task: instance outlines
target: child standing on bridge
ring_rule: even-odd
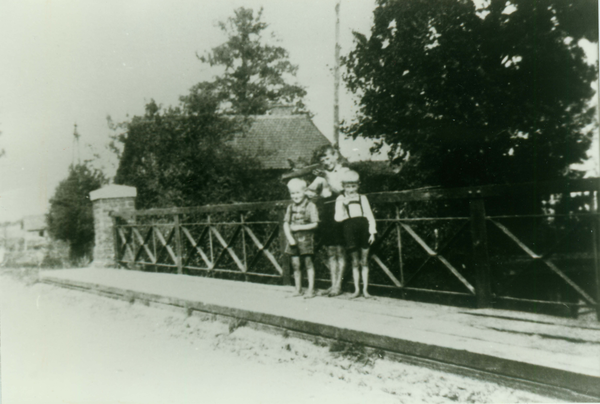
[[[339,152],[331,145],[326,145],[316,152],[323,169],[322,176],[317,177],[307,189],[307,195],[312,198],[319,197],[321,220],[319,231],[322,243],[326,248],[328,263],[331,279],[331,288],[323,293],[336,296],[341,295],[342,283],[346,264],[341,225],[335,221],[335,200],[343,191],[341,178],[349,169],[342,164],[342,158]]]
[[[285,235],[288,241],[286,248],[286,254],[291,255],[291,261],[294,272],[294,276],[296,291],[295,297],[302,295],[302,291],[301,260],[303,259],[307,273],[308,281],[308,288],[305,298],[311,298],[315,296],[314,288],[315,278],[314,266],[312,260],[314,253],[314,230],[317,228],[319,220],[318,212],[315,204],[309,200],[305,194],[307,186],[306,181],[294,177],[287,185],[292,201],[285,212],[283,227]]]
[[[351,297],[355,298],[360,295],[360,282],[359,265],[362,269],[363,293],[365,298],[371,297],[367,290],[368,286],[369,271],[368,260],[369,247],[375,241],[376,227],[376,223],[370,205],[366,196],[358,193],[358,189],[360,184],[360,178],[357,172],[349,170],[345,172],[342,178],[343,194],[337,197],[335,207],[335,220],[342,223],[342,228],[345,246],[347,251],[349,251],[352,259],[352,267],[355,290]]]

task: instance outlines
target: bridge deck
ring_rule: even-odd
[[[40,272],[41,281],[62,286],[78,288],[119,298],[145,300],[243,319],[255,323],[282,328],[319,337],[339,339],[394,353],[404,360],[447,366],[456,370],[481,376],[497,375],[506,379],[537,386],[543,390],[547,387],[600,398],[600,323],[525,313],[486,309],[467,309],[377,297],[373,299],[350,299],[346,296],[335,298],[318,297],[311,299],[292,297],[292,287],[255,284],[189,276],[94,268],[47,271]]]

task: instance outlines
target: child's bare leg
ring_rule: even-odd
[[[363,294],[365,298],[373,297],[368,293],[369,272],[368,259],[369,250],[368,248],[366,249],[361,249],[361,262],[362,272],[363,290]]]
[[[296,292],[293,296],[298,296],[302,295],[302,288],[301,269],[300,267],[301,265],[299,256],[292,256],[291,261],[294,273],[295,286]]]
[[[337,267],[336,246],[327,246],[328,266],[330,273],[331,281],[331,285],[328,289],[323,292],[324,294],[328,294],[332,292],[335,288],[336,282]]]
[[[315,280],[315,274],[314,267],[311,256],[307,255],[306,257],[305,255],[305,267],[307,272],[308,282],[308,289],[305,298],[311,298],[315,296],[314,288]]]
[[[360,283],[359,260],[359,250],[355,250],[351,252],[352,266],[352,271],[355,290],[353,294],[352,293],[351,298],[355,298],[359,296],[360,294],[360,287],[359,283]]]
[[[343,279],[344,274],[346,265],[345,252],[345,248],[342,246],[335,246],[336,250],[337,268],[336,278],[335,291],[338,295],[341,294]]]

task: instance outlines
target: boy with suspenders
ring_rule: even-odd
[[[360,178],[357,172],[349,170],[344,174],[342,179],[343,193],[337,197],[335,207],[335,221],[341,222],[344,242],[346,250],[350,253],[352,260],[352,267],[355,290],[351,297],[358,297],[360,294],[360,280],[359,265],[362,270],[363,287],[362,291],[365,298],[371,297],[367,290],[368,286],[369,271],[368,260],[369,247],[375,241],[376,227],[376,223],[370,205],[366,196],[358,193],[358,188],[360,184]]]

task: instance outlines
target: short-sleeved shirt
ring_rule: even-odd
[[[301,225],[313,223],[317,223],[319,221],[319,217],[317,208],[315,204],[306,198],[303,202],[298,205],[291,203],[288,207],[285,214],[284,218],[284,222],[291,224]]]
[[[317,208],[315,204],[306,198],[299,206],[292,202],[288,207],[283,221],[290,224],[302,225],[316,223],[319,221],[319,217]],[[293,231],[292,233],[297,243],[295,246],[286,245],[286,254],[295,256],[310,255],[314,254],[314,230],[302,230],[300,231]]]

